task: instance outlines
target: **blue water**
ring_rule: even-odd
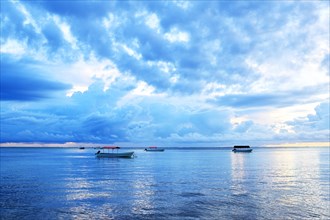
[[[139,149],[135,150],[137,157],[130,159],[98,159],[94,157],[95,149],[27,148],[0,148],[1,154],[0,214],[2,219],[330,219],[330,194],[329,148],[255,148],[252,153],[232,153],[229,149],[205,150],[172,150],[168,149],[164,152],[145,152]]]

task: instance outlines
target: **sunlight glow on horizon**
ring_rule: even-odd
[[[293,143],[289,143],[275,144],[267,144],[264,146],[269,147],[330,147],[330,142],[302,142],[298,143],[297,142]]]

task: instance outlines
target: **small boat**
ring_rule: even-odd
[[[252,152],[252,148],[249,147],[251,146],[246,146],[236,145],[238,146],[234,146],[232,151],[235,153],[238,152]]]
[[[144,149],[145,151],[156,152],[161,152],[165,150],[164,148],[159,148],[155,146],[151,146],[149,147]]]
[[[118,152],[118,148],[119,149],[121,148],[117,146],[106,146],[102,148],[101,147],[102,151],[103,152],[99,151],[96,154],[95,152],[96,157],[101,158],[132,158],[134,154],[134,152]],[[106,152],[105,154],[104,149],[106,149],[108,150],[107,154]],[[109,152],[111,150],[112,150],[111,153]],[[114,150],[117,150],[115,153]]]
[[[86,148],[84,147],[79,147],[79,149],[83,150],[84,149]]]

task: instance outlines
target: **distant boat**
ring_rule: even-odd
[[[249,147],[251,146],[246,146],[236,145],[238,146],[234,146],[232,151],[235,153],[238,152],[252,152],[252,148]]]
[[[151,146],[149,147],[144,149],[145,151],[156,152],[161,152],[165,150],[164,148],[159,148],[155,146]]]
[[[79,147],[79,149],[85,149],[85,147]]]
[[[103,152],[99,151],[96,154],[95,152],[96,157],[101,158],[132,158],[134,154],[134,152],[123,152],[119,153],[118,150],[121,148],[117,146],[106,146],[102,148],[101,147],[102,151]],[[107,149],[108,151],[107,153],[104,153],[104,149]],[[116,150],[118,151],[114,152],[114,150]],[[112,150],[111,153],[109,151]]]

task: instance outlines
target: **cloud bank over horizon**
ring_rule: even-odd
[[[19,1],[4,1],[1,6],[1,143],[23,142],[28,143],[153,143],[165,146],[202,143],[206,146],[210,143],[233,144],[258,144],[300,142],[329,142],[329,37],[329,1],[248,2],[236,1],[230,2],[168,1],[164,2],[144,1],[95,1],[43,1],[39,2]]]

